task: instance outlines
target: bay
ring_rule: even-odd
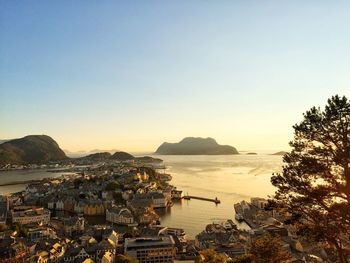
[[[204,230],[206,225],[210,223],[230,219],[234,221],[234,213],[233,204],[245,200],[249,201],[251,197],[267,197],[273,194],[275,190],[270,181],[272,173],[281,171],[282,163],[282,157],[263,153],[256,155],[250,155],[244,154],[236,155],[210,156],[206,155],[186,156],[152,156],[162,158],[167,168],[165,172],[172,175],[172,179],[171,184],[175,186],[186,194],[203,197],[220,199],[221,203],[217,205],[211,202],[196,200],[184,200],[177,202],[169,209],[156,211],[161,215],[161,224],[164,226],[183,228],[186,232],[188,237],[192,239],[199,233]],[[18,170],[12,171],[0,172],[0,184],[16,181],[41,179],[51,177],[59,177],[64,173],[54,173],[44,170]],[[19,185],[0,186],[0,194],[7,194],[20,191],[26,188],[26,184]],[[242,228],[247,228],[247,225],[236,223]]]
[[[282,156],[266,154],[251,155],[241,154],[239,155],[209,156],[160,156],[164,161],[164,163],[167,168],[166,172],[171,174],[173,178],[171,183],[186,194],[203,197],[212,198],[216,197],[222,202],[216,206],[215,203],[198,200],[183,200],[161,214],[161,225],[184,228],[189,238],[193,238],[204,229],[206,225],[213,222],[224,221],[228,219],[235,221],[233,204],[245,200],[249,201],[251,197],[267,197],[275,192],[275,188],[271,185],[270,180],[272,173],[281,171],[282,165]],[[236,222],[240,228],[247,228],[246,224],[241,224]]]

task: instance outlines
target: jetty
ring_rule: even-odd
[[[184,195],[186,196],[183,196],[183,199],[187,200],[194,199],[205,201],[214,202],[216,204],[220,204],[221,202],[216,196],[215,199],[208,198],[195,196],[188,195]]]

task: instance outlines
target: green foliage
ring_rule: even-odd
[[[138,261],[132,258],[125,255],[120,255],[122,254],[118,255],[117,254],[115,263],[138,263]]]
[[[113,194],[113,198],[116,203],[119,204],[124,203],[125,201],[122,197],[122,193],[120,192],[114,192]]]
[[[255,259],[252,261],[247,261],[245,262],[264,263],[282,263],[287,262],[291,259],[291,255],[287,250],[283,248],[280,238],[269,235],[264,236],[259,238],[252,242],[251,246],[249,250],[251,257],[250,259]]]
[[[275,198],[281,206],[285,206],[293,213],[300,216],[295,217],[295,224],[299,229],[299,234],[305,235],[317,241],[325,241],[334,246],[338,253],[339,262],[346,262],[342,245],[350,241],[350,101],[345,97],[333,96],[328,102],[324,109],[313,107],[304,114],[304,119],[293,127],[295,132],[294,139],[290,144],[293,150],[284,156],[284,165],[282,173],[274,175],[271,180],[273,185],[277,187]]]
[[[126,152],[116,152],[109,158],[117,160],[122,161],[132,160],[136,158],[132,155]]]
[[[226,257],[221,254],[217,253],[215,250],[211,249],[201,250],[199,257],[199,262],[202,263],[225,263],[227,262]]]
[[[110,191],[114,191],[121,188],[120,187],[120,186],[118,182],[116,181],[110,181],[112,182],[108,183],[105,189],[105,190]]]

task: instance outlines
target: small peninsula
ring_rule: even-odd
[[[270,155],[277,155],[282,156],[286,154],[288,152],[284,151],[280,151],[272,154]]]
[[[209,138],[191,137],[187,137],[177,143],[169,143],[165,142],[159,146],[155,153],[161,155],[228,155],[239,154],[236,148],[232,146],[226,145],[219,145],[214,138]]]

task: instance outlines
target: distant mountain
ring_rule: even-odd
[[[162,155],[225,155],[238,154],[238,151],[234,147],[227,145],[220,145],[212,138],[188,137],[186,137],[178,143],[169,143],[165,142],[159,146],[155,153]]]
[[[4,143],[10,140],[0,140],[0,144]]]
[[[121,161],[132,160],[136,158],[132,155],[126,152],[118,151],[120,152],[116,152],[109,158],[116,160],[117,160]]]
[[[277,152],[271,155],[278,155],[282,156],[286,154],[288,152],[284,151],[281,151]]]
[[[102,161],[108,159],[110,159],[112,155],[110,154],[112,153],[106,152],[102,152],[98,153],[90,154],[89,155],[79,158],[80,159],[88,160],[93,161]]]
[[[72,151],[65,149],[64,148],[64,153],[65,151],[66,155],[72,158],[87,157],[85,156],[91,155],[97,153],[107,152],[111,154],[119,150],[114,149],[110,150],[102,150],[96,149],[89,151],[83,151],[85,150],[77,151]]]
[[[68,158],[65,154],[60,148],[56,141],[50,137],[46,135],[31,135],[18,139],[10,140],[1,144],[0,145],[0,164],[23,164],[34,163],[39,164],[66,159]]]

